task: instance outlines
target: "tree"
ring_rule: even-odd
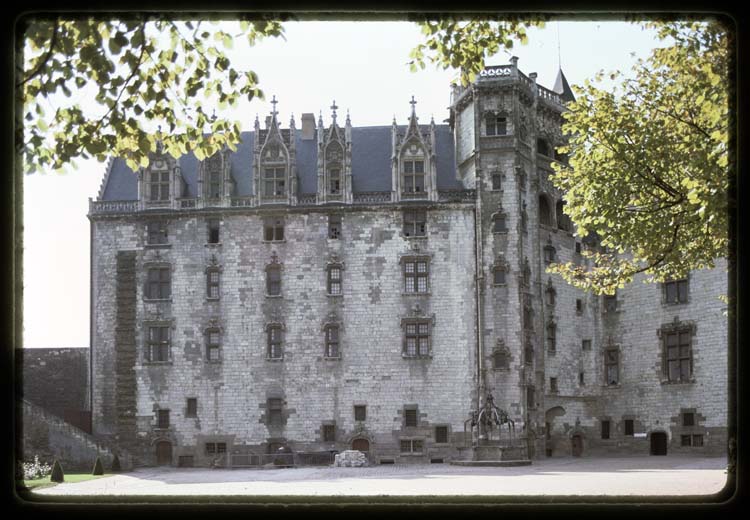
[[[426,60],[445,69],[452,68],[460,71],[460,81],[467,86],[484,67],[485,58],[494,55],[502,48],[506,50],[511,50],[516,40],[524,45],[527,41],[526,30],[531,27],[544,27],[543,20],[524,20],[509,18],[486,17],[482,16],[464,20],[448,17],[437,20],[428,20],[418,23],[426,39],[425,43],[420,44],[411,51],[409,64],[412,71],[416,71],[418,67],[425,69]]]
[[[22,56],[16,82],[17,103],[22,109],[16,121],[16,151],[23,160],[25,172],[58,170],[74,158],[96,158],[103,161],[109,155],[123,157],[133,170],[148,164],[148,154],[156,150],[157,142],[161,140],[165,151],[177,157],[192,150],[200,160],[227,146],[233,149],[240,137],[240,122],[217,118],[207,112],[206,106],[233,107],[243,98],[263,97],[255,72],[235,70],[226,54],[240,36],[251,46],[262,37],[283,36],[280,21],[259,18],[228,24],[177,21],[143,17],[129,20],[26,18],[24,24]],[[83,99],[83,104],[73,98],[74,93]]]
[[[667,46],[655,49],[647,60],[639,60],[630,79],[619,72],[609,74],[620,86],[610,93],[587,82],[583,88],[574,88],[578,99],[567,106],[563,131],[570,141],[557,150],[569,155],[569,164],[554,163],[553,183],[564,192],[565,210],[582,237],[591,233],[599,237],[603,249],[583,253],[594,261],[592,270],[572,263],[551,265],[547,270],[558,273],[570,284],[599,293],[609,293],[631,281],[637,273],[645,273],[650,282],[685,276],[689,270],[713,267],[716,259],[728,255],[729,129],[731,125],[728,96],[729,43],[727,29],[719,21],[646,23]],[[462,83],[467,84],[484,66],[485,58],[502,48],[511,49],[515,38],[524,43],[526,27],[543,25],[539,22],[471,20],[467,21],[431,21],[420,23],[427,40],[412,51],[411,69],[424,65],[426,51],[431,62],[460,70]]]
[[[565,208],[581,235],[593,232],[600,237],[602,250],[583,253],[594,261],[591,269],[570,263],[554,265],[548,271],[556,272],[573,285],[600,293],[609,293],[631,281],[636,273],[644,273],[648,281],[659,282],[667,279],[685,277],[690,270],[714,267],[716,259],[728,255],[729,117],[728,82],[729,48],[727,31],[719,22],[649,23],[661,40],[672,39],[671,45],[655,49],[648,59],[637,61],[631,78],[624,78],[618,71],[610,74],[612,80],[622,80],[612,93],[596,87],[589,82],[577,90],[578,98],[567,106],[563,131],[570,141],[559,150],[569,155],[569,165],[555,163],[552,182],[564,192]]]

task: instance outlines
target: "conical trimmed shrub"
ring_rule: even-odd
[[[120,472],[121,470],[121,464],[119,458],[117,454],[115,454],[112,461],[111,468],[112,472]]]
[[[92,473],[92,475],[104,475],[103,466],[99,457],[97,457],[95,463]]]
[[[64,473],[61,465],[57,459],[54,462],[50,479],[53,482],[64,482]]]

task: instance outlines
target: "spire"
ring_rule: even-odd
[[[415,106],[417,102],[412,94],[412,100],[409,102],[412,106],[412,110],[409,123],[409,128],[408,132],[413,132],[411,131],[418,132],[418,126],[417,124],[418,118],[416,114]]]
[[[350,118],[349,109],[347,109],[346,124],[346,125],[350,125],[351,123]]]
[[[334,100],[330,108],[332,109],[332,116],[333,124],[337,123],[336,122],[336,111],[339,107],[336,105],[335,100]]]
[[[276,105],[278,102],[275,97],[275,94],[272,99],[271,103],[273,106],[272,112],[271,113],[274,119],[276,118],[277,113],[276,109]]]
[[[564,102],[575,101],[575,98],[566,78],[565,77],[561,68],[560,68],[558,72],[557,78],[554,86],[552,90],[561,96],[561,98]]]
[[[319,114],[318,127],[322,129],[323,129],[323,123],[322,114],[322,110],[320,110]]]

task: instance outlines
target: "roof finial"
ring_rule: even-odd
[[[275,97],[275,95],[274,95],[271,102],[273,106],[272,112],[272,116],[275,118],[277,114],[276,107],[276,105],[278,102]]]
[[[411,99],[410,103],[412,106],[412,114],[416,113],[415,112],[415,106],[417,102],[414,97],[414,95],[412,95],[412,99]]]
[[[558,53],[558,67],[561,71],[561,61],[560,42],[560,41],[559,20],[556,25],[557,25]]]
[[[336,111],[338,108],[334,100],[330,108],[332,109],[332,117],[334,124],[336,121]]]
[[[350,118],[349,109],[347,108],[346,124],[349,125],[350,123]]]

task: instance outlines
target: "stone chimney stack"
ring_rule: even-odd
[[[316,125],[314,115],[313,113],[303,113],[301,116],[301,128],[302,136],[301,136],[303,140],[310,140],[314,138]]]

